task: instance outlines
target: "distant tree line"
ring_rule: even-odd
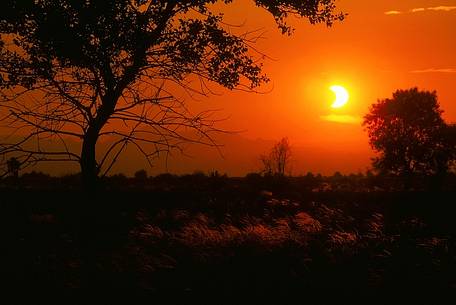
[[[254,192],[269,191],[275,194],[289,194],[305,192],[350,191],[348,192],[399,191],[404,191],[404,177],[390,174],[381,174],[370,171],[348,174],[337,172],[331,175],[324,175],[310,172],[304,175],[291,176],[270,175],[253,171],[242,177],[230,177],[225,174],[219,174],[216,170],[206,173],[199,171],[189,174],[178,175],[165,173],[153,176],[149,176],[145,170],[139,170],[132,177],[121,173],[104,177],[100,182],[102,189],[118,191],[126,190],[145,191],[196,191],[209,192],[213,191],[246,192]],[[17,176],[9,176],[0,179],[0,189],[68,190],[83,190],[79,173],[65,175],[57,177],[40,172],[31,171]],[[409,178],[408,190],[429,190],[434,189],[435,183],[433,176],[414,176]],[[456,190],[456,173],[449,171],[440,182],[440,190]]]

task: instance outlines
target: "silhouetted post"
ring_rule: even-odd
[[[7,162],[8,171],[10,175],[11,176],[15,178],[13,179],[18,179],[19,173],[20,168],[21,164],[15,157],[11,157]]]

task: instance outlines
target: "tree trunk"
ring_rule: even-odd
[[[83,140],[81,155],[80,165],[81,169],[82,181],[84,190],[89,191],[94,191],[97,189],[98,171],[95,152],[96,150],[96,145],[98,137],[98,132],[90,127]]]
[[[97,117],[91,122],[84,136],[83,140],[80,163],[83,187],[87,191],[96,191],[98,184],[98,179],[99,169],[96,160],[96,145],[100,132],[114,111],[118,96],[112,96],[112,93],[109,97],[105,97],[103,104],[99,109]]]

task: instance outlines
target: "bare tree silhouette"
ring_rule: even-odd
[[[261,161],[263,166],[263,172],[267,175],[276,175],[283,176],[290,170],[291,152],[291,147],[288,138],[283,138],[277,143],[274,146],[268,154],[260,156]]]
[[[262,72],[260,60],[263,55],[255,52],[253,45],[258,37],[258,33],[233,34],[221,15],[213,13],[211,5],[218,1],[212,0],[187,1],[115,0],[66,0],[56,1],[8,0],[3,2],[0,17],[0,83],[1,95],[0,110],[2,127],[12,131],[0,146],[0,155],[13,155],[27,165],[45,161],[68,161],[79,162],[85,187],[94,187],[99,176],[105,175],[128,145],[136,147],[149,161],[159,153],[181,148],[183,142],[214,144],[210,134],[217,130],[211,111],[193,114],[188,111],[184,100],[178,99],[173,88],[182,88],[190,94],[209,95],[211,91],[207,82],[214,82],[226,88],[252,90],[268,80]],[[283,34],[291,34],[291,29],[285,21],[289,15],[306,18],[312,23],[326,23],[329,27],[335,20],[343,20],[344,14],[335,13],[334,0],[299,1],[255,0],[256,5],[272,14]],[[103,137],[109,138],[111,145],[103,152],[96,153],[97,142]],[[71,148],[68,142],[72,138],[82,145],[77,149]],[[43,141],[51,141],[60,148],[48,149]],[[220,1],[228,5],[233,1]]]
[[[450,162],[456,157],[454,134],[454,127],[447,125],[441,117],[442,111],[438,102],[436,92],[420,91],[416,88],[405,90],[398,90],[393,93],[393,97],[381,100],[371,106],[370,111],[364,118],[364,125],[368,132],[370,144],[381,155],[373,160],[374,167],[379,171],[407,177],[414,175],[441,175],[447,172]]]

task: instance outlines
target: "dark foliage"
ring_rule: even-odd
[[[456,157],[456,134],[453,126],[448,126],[441,117],[442,111],[437,100],[436,92],[420,91],[416,88],[406,90],[399,90],[393,93],[393,98],[381,100],[371,106],[370,112],[365,116],[364,123],[368,132],[371,146],[380,154],[373,162],[374,167],[381,172],[410,177],[414,175],[441,175],[446,173],[451,163]]]

